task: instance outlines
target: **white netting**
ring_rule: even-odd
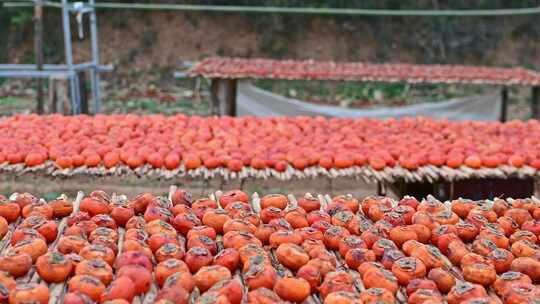
[[[437,102],[395,107],[383,107],[368,109],[354,109],[314,104],[272,93],[258,88],[246,81],[240,81],[238,85],[237,99],[238,115],[243,116],[247,115],[258,116],[295,116],[302,115],[313,116],[318,115],[330,117],[364,117],[387,118],[392,117],[396,118],[410,116],[422,116],[436,118],[445,118],[453,120],[498,120],[500,116],[501,104],[500,94],[463,97]]]

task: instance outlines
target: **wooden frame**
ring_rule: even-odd
[[[342,63],[307,61],[255,59],[210,57],[196,64],[186,73],[182,73],[183,76],[196,77],[204,77],[212,81],[212,100],[216,109],[215,114],[236,116],[236,105],[237,83],[238,79],[272,79],[319,80],[381,82],[394,83],[401,82],[413,84],[418,83],[437,83],[475,85],[494,85],[501,86],[501,114],[499,119],[503,122],[507,120],[508,92],[509,87],[514,86],[531,87],[531,118],[540,119],[540,74],[535,71],[519,68],[476,67],[445,65],[376,64],[364,63]]]
[[[511,178],[473,178],[469,179],[452,181],[422,182],[407,182],[401,181],[396,183],[390,184],[390,188],[400,197],[408,195],[421,199],[429,195],[433,195],[442,200],[452,200],[460,198],[465,198],[477,200],[493,199],[497,197],[502,198],[512,197],[513,198],[524,198],[531,197],[535,192],[535,179],[531,177],[525,178],[509,177]]]
[[[236,79],[213,78],[211,81],[211,96],[213,109],[212,114],[220,116],[237,116],[237,84],[238,80]],[[531,118],[536,119],[540,119],[540,87],[532,87],[531,92]],[[504,86],[500,91],[501,99],[501,108],[500,121],[503,122],[507,121],[508,117],[508,100],[509,96],[508,87]]]

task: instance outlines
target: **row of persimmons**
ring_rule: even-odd
[[[49,202],[27,193],[0,198],[0,236],[9,238],[0,257],[0,303],[48,303],[51,297],[49,288],[44,283],[67,283],[67,293],[62,295],[64,303],[128,303],[137,297],[146,297],[156,303],[188,303],[191,295],[195,295],[194,303],[259,303],[302,302],[309,298],[327,303],[392,303],[405,296],[408,303],[498,303],[529,303],[540,296],[540,290],[534,283],[540,283],[540,253],[537,236],[540,232],[540,203],[535,198],[514,200],[476,201],[460,199],[445,204],[432,197],[419,201],[408,196],[398,201],[385,197],[368,197],[361,202],[349,195],[335,197],[328,202],[308,194],[296,201],[277,193],[253,200],[241,190],[232,190],[218,196],[193,200],[189,192],[179,189],[169,199],[145,193],[131,199],[124,196],[110,196],[102,191],[94,191],[76,206],[65,195]],[[59,225],[62,218],[66,225]]]

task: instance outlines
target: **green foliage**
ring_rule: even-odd
[[[4,62],[6,60],[8,43],[10,35],[10,27],[17,27],[19,31],[23,31],[22,29],[26,27],[27,25],[32,23],[32,15],[31,11],[26,9],[16,10],[3,8],[0,2],[0,62]]]
[[[10,19],[9,21],[9,16],[7,10],[3,8],[1,4],[0,5],[0,62],[4,62],[6,58],[7,52],[8,31],[7,28],[9,27]]]
[[[0,106],[9,106],[17,104],[19,101],[19,99],[10,97],[5,97],[7,98],[0,98]]]
[[[28,10],[20,10],[12,12],[10,19],[10,24],[19,27],[24,27],[32,24],[33,14],[32,16],[32,11]]]
[[[59,196],[63,194],[59,192],[48,192],[43,194],[43,198],[48,202],[54,200],[59,197]]]
[[[319,24],[323,26],[329,20],[345,31],[353,33],[361,33],[368,27],[380,43],[376,48],[378,61],[395,61],[395,51],[405,50],[416,55],[412,60],[419,63],[459,63],[490,64],[492,58],[485,56],[485,50],[497,48],[499,43],[510,37],[502,36],[508,26],[515,27],[510,38],[525,43],[540,40],[540,23],[536,22],[537,16],[461,17],[379,17],[332,15],[272,14],[260,14],[244,13],[245,17],[258,31],[258,44],[264,56],[278,58],[290,58],[296,55],[290,52],[289,46],[298,40],[303,39],[304,30]],[[536,7],[538,0],[455,0],[451,1],[437,0],[315,0],[311,1],[291,0],[186,0],[182,1],[162,0],[159,3],[175,3],[213,5],[229,5],[332,8],[407,9],[419,10],[432,9],[498,9]],[[527,64],[535,55],[520,59],[518,64]],[[532,52],[533,47],[522,46],[523,53]],[[348,58],[335,58],[339,60],[352,60]],[[219,55],[228,56],[225,51]],[[351,59],[356,55],[352,50]],[[313,22],[317,20],[326,20],[323,22]]]
[[[104,102],[104,113],[127,113],[150,114],[158,114],[172,115],[180,113],[184,113],[192,115],[207,115],[209,112],[209,105],[204,102],[196,101],[189,99],[179,98],[169,103],[150,98],[142,98],[138,99],[131,99],[127,101],[111,100]]]
[[[280,58],[302,57],[302,54],[293,54],[289,46],[302,39],[305,31],[313,27],[334,24],[344,32],[362,35],[367,28],[375,38],[377,45],[369,45],[376,49],[376,61],[395,61],[395,52],[403,50],[416,56],[409,60],[421,63],[461,63],[490,64],[492,59],[485,55],[485,49],[495,49],[501,41],[515,40],[521,56],[513,64],[529,64],[534,61],[536,48],[535,44],[540,38],[540,23],[536,21],[537,15],[486,17],[369,17],[365,16],[327,15],[323,16],[295,14],[257,14],[247,13],[243,15],[258,32],[257,41],[262,56]],[[294,0],[108,0],[114,2],[195,4],[210,5],[233,5],[338,8],[403,9],[494,9],[534,7],[538,5],[538,0],[391,0],[314,0],[310,1]],[[9,40],[15,45],[32,34],[32,9],[2,9],[0,0],[0,63],[6,59],[7,37],[11,35]],[[60,20],[57,9],[46,9],[45,56],[49,63],[62,58],[62,38]],[[100,11],[100,22],[108,21],[115,27],[124,29],[127,25],[126,18],[134,18],[144,23],[154,11],[138,11],[135,16],[132,11],[116,11]],[[131,52],[129,57],[134,58],[154,45],[157,36],[151,26],[142,35],[140,48]],[[189,20],[196,26],[201,15],[208,15],[217,18],[223,13],[170,13]],[[348,58],[331,58],[337,60],[363,60],[356,57],[359,53],[352,49]],[[225,38],[219,55],[231,56],[227,42]],[[511,27],[510,34],[503,37],[508,27]],[[216,55],[203,53],[200,56]]]
[[[355,81],[314,81],[292,80],[258,80],[254,83],[259,88],[292,98],[302,100],[335,105],[340,105],[345,107],[386,106],[432,102],[462,96],[478,94],[484,92],[482,88],[477,87],[462,86],[456,87],[451,85],[437,84],[420,84],[412,85],[401,83],[353,82]]]
[[[274,6],[293,7],[357,8],[388,9],[436,9],[436,6],[441,9],[491,9],[506,8],[535,7],[539,3],[535,0],[454,0],[450,1],[434,0],[312,0],[308,1],[298,0],[197,0],[175,1],[170,0],[152,1],[146,0],[146,2],[161,3],[184,3],[195,4],[218,5]],[[134,0],[130,2],[145,2],[140,0]]]

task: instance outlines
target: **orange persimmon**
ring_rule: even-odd
[[[65,281],[67,277],[72,273],[73,265],[70,260],[65,257],[62,253],[58,252],[50,252],[46,254],[41,256],[37,259],[35,264],[37,272],[44,281],[48,283],[57,283]]]

